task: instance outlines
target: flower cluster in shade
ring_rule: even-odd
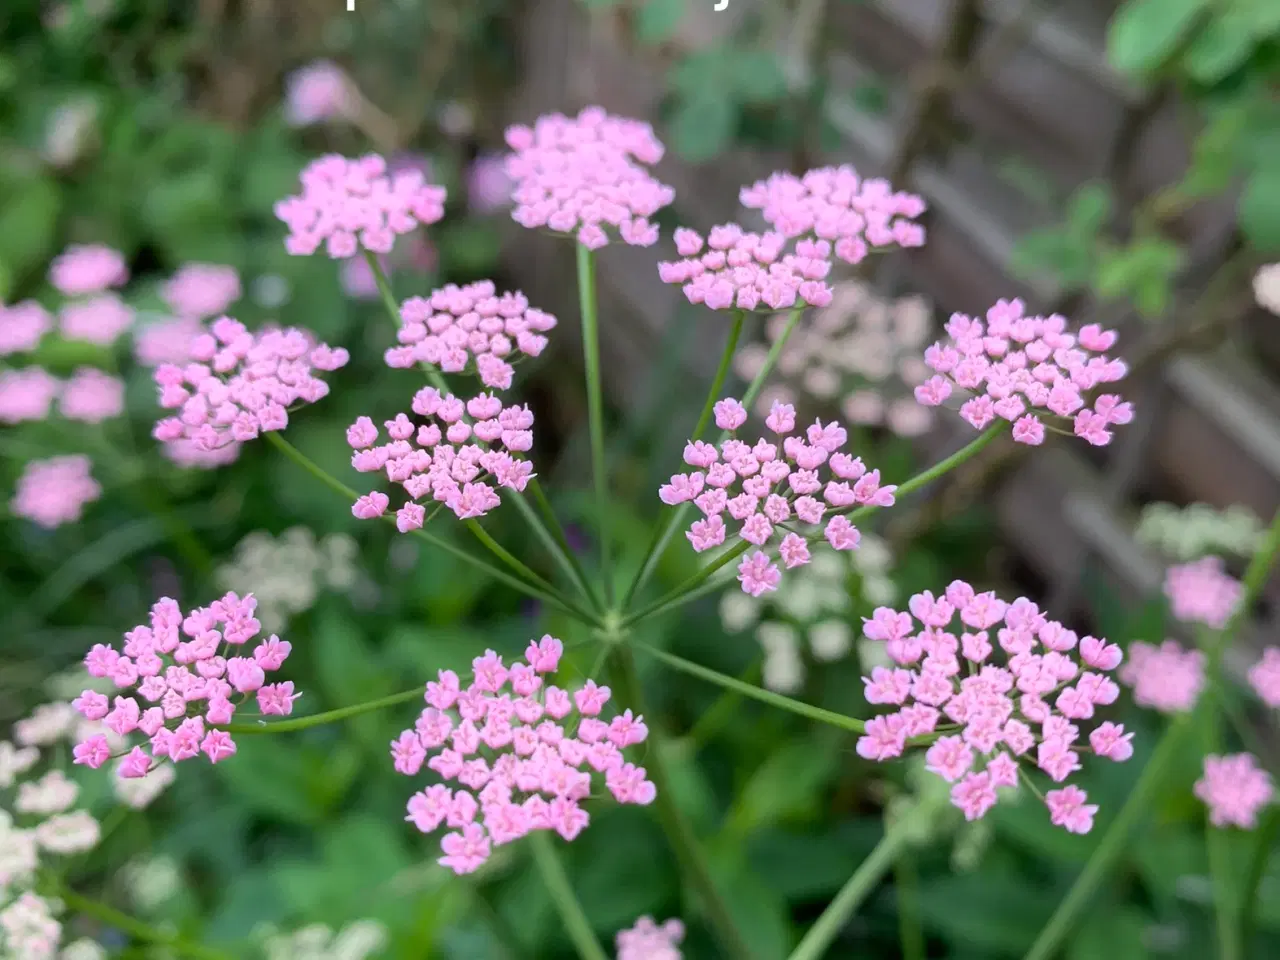
[[[514,183],[512,218],[526,228],[543,228],[561,234],[574,234],[578,242],[591,250],[605,246],[613,236],[630,245],[649,246],[657,241],[659,228],[648,219],[674,200],[674,190],[656,180],[646,168],[662,159],[664,148],[648,123],[610,115],[600,107],[586,107],[573,119],[559,113],[540,116],[532,126],[514,125],[505,130],[506,143],[513,152],[505,158],[505,171]]]
[[[1173,616],[1183,622],[1201,624],[1215,630],[1224,628],[1241,601],[1243,589],[1241,583],[1226,572],[1224,562],[1216,556],[1207,556],[1195,561],[1167,568],[1163,588]]]
[[[12,425],[23,422],[45,420],[56,410],[64,419],[97,425],[124,412],[124,384],[122,380],[93,367],[78,367],[69,379],[62,381],[38,366],[28,366],[0,372],[0,423]]]
[[[841,511],[858,506],[892,507],[896,486],[881,486],[879,470],[868,471],[862,460],[842,451],[848,436],[839,423],[815,421],[803,434],[796,434],[796,413],[791,405],[775,404],[764,424],[780,444],[763,438],[753,444],[732,436],[748,421],[747,411],[737,399],[725,398],[714,405],[716,426],[732,435],[719,444],[691,440],[684,449],[684,461],[695,470],[675,476],[658,490],[661,500],[670,507],[691,501],[703,515],[685,534],[697,553],[724,545],[731,536],[761,548],[780,537],[776,552],[788,570],[810,562],[809,538],[792,530],[782,535],[783,524],[822,528],[825,541],[835,550],[856,550],[861,534]],[[762,548],[745,555],[737,570],[743,591],[755,597],[778,588],[782,572]],[[724,514],[738,527],[731,533]]]
[[[285,530],[278,538],[265,531],[251,532],[239,542],[230,561],[217,567],[216,578],[222,589],[253,594],[257,604],[255,615],[267,633],[283,630],[291,618],[311,608],[322,590],[349,591],[356,585],[358,544],[346,534],[328,534],[318,540],[309,528],[298,526]]]
[[[669,919],[659,926],[651,916],[641,916],[632,927],[617,933],[615,938],[616,960],[682,960],[683,955],[679,947],[685,936],[685,925],[678,919]]]
[[[1223,553],[1241,557],[1251,557],[1260,544],[1263,534],[1263,527],[1257,516],[1245,506],[1236,503],[1221,510],[1203,502],[1181,507],[1168,503],[1152,503],[1143,508],[1134,536],[1140,542],[1175,560],[1186,561],[1201,558],[1210,553]]]
[[[472,682],[463,687],[457,674],[445,669],[425,688],[426,707],[411,729],[406,729],[390,746],[396,771],[416,777],[424,766],[444,780],[414,794],[408,802],[406,820],[426,834],[444,825],[452,831],[442,836],[440,864],[462,874],[473,872],[489,858],[493,847],[509,843],[535,830],[552,830],[571,842],[587,827],[591,816],[581,805],[592,793],[594,772],[618,803],[649,805],[657,794],[644,769],[625,760],[624,749],[644,742],[648,732],[643,720],[627,710],[607,721],[600,716],[612,693],[590,681],[572,694],[545,681],[557,670],[563,647],[559,640],[548,635],[529,644],[524,659],[508,665],[492,650],[474,659]]]
[[[693,230],[682,228],[675,230],[676,251],[682,259],[658,264],[659,277],[664,283],[680,285],[688,301],[716,311],[733,308],[746,311],[765,310],[775,311],[791,309],[801,303],[821,308],[832,301],[832,289],[825,281],[831,267],[829,242],[822,240],[802,239],[793,243],[780,233],[751,233],[734,223],[713,227],[705,239]]]
[[[942,405],[957,388],[970,397],[959,407],[961,418],[980,431],[999,418],[1013,423],[1012,437],[1017,442],[1036,446],[1044,442],[1047,427],[1063,432],[1068,424],[1073,434],[1098,447],[1110,443],[1113,426],[1131,422],[1132,406],[1113,393],[1090,398],[1091,391],[1125,378],[1128,365],[1105,354],[1116,342],[1116,333],[1091,323],[1074,334],[1067,332],[1067,319],[1056,315],[1046,317],[1026,315],[1022,300],[999,301],[987,311],[985,321],[956,312],[946,324],[948,340],[936,342],[925,351],[924,360],[936,374],[915,389],[916,400],[928,406]]]
[[[350,116],[356,107],[353,85],[344,70],[332,61],[318,60],[291,73],[286,82],[284,109],[286,123],[296,127],[305,127],[332,119]]]
[[[897,191],[884,179],[861,179],[852,166],[843,165],[813,169],[800,176],[781,171],[740,191],[739,200],[744,207],[759,211],[768,225],[788,238],[812,237],[833,243],[835,256],[850,264],[858,264],[875,248],[924,246],[925,230],[916,220],[924,213],[926,206],[922,197],[907,192]]]
[[[327,155],[312,162],[300,173],[301,192],[276,203],[275,214],[290,229],[284,245],[291,255],[311,256],[322,247],[332,259],[346,259],[364,250],[377,254],[391,252],[397,236],[407,234],[422,226],[437,222],[444,216],[445,188],[428,183],[421,170],[412,169],[389,172],[384,158],[372,154],[353,160],[338,155]]]
[[[897,435],[909,437],[922,434],[934,423],[934,410],[918,403],[910,392],[931,374],[919,355],[930,333],[931,311],[926,299],[916,296],[892,300],[882,299],[860,282],[846,282],[835,285],[831,302],[790,334],[776,360],[776,379],[759,393],[754,412],[765,416],[775,401],[796,404],[807,398],[822,404],[838,402],[846,422],[865,425],[884,425]],[[749,382],[764,368],[770,350],[780,340],[789,323],[785,315],[774,315],[765,324],[767,343],[752,343],[737,351],[734,371]]]
[[[330,387],[314,373],[335,370],[348,363],[347,350],[316,343],[309,334],[296,328],[272,329],[251,333],[243,324],[226,316],[213,321],[209,332],[197,337],[190,347],[191,362],[181,365],[163,364],[154,371],[161,408],[179,411],[177,415],[160,420],[153,431],[154,438],[166,442],[187,440],[200,450],[211,451],[256,438],[260,433],[285,429],[289,421],[289,405],[315,402],[327,395]]]
[[[1141,641],[1135,641],[1129,645],[1127,662],[1122,666],[1117,675],[1120,682],[1131,688],[1134,701],[1137,705],[1167,714],[1187,712],[1194,707],[1204,687],[1206,662],[1204,654],[1198,650],[1187,650],[1173,640],[1166,640],[1158,646]]]
[[[121,650],[97,643],[84,658],[90,676],[109,679],[118,692],[113,696],[88,688],[72,704],[87,719],[100,722],[117,738],[139,737],[139,742],[127,750],[116,770],[121,779],[141,778],[166,761],[177,763],[204,754],[211,764],[220,762],[237,752],[232,735],[220,728],[231,723],[236,710],[251,698],[256,698],[259,715],[290,715],[296,696],[292,682],[265,683],[267,674],[280,670],[292,647],[274,635],[251,646],[260,631],[254,597],[228,593],[207,607],[195,608],[185,615],[174,600],[165,597],[152,606],[149,622],[126,632]],[[73,750],[74,763],[98,769],[117,753],[105,732],[82,739]]]
[[[103,487],[91,476],[91,459],[79,453],[26,462],[17,484],[16,491],[9,504],[12,513],[48,529],[80,521],[86,505],[100,499]]]
[[[527,298],[519,292],[498,294],[492,281],[481,281],[461,287],[451,284],[432,292],[429,298],[415,297],[406,300],[400,307],[401,325],[396,336],[401,346],[389,348],[384,359],[391,368],[407,368],[423,362],[450,374],[473,370],[485,386],[497,390],[509,389],[514,378],[513,353],[537,358],[549,343],[545,335],[557,325],[556,317],[529,305]]]
[[[1208,806],[1210,822],[1218,827],[1236,827],[1247,830],[1256,827],[1258,812],[1274,800],[1274,788],[1270,775],[1259,766],[1254,756],[1247,753],[1229,755],[1210,755],[1205,757],[1202,777],[1193,786],[1194,795]]]
[[[389,932],[382,922],[364,918],[348,924],[336,932],[326,924],[316,923],[288,933],[267,930],[262,933],[264,960],[363,960],[383,953],[390,940]]]
[[[347,430],[347,441],[353,449],[352,466],[361,473],[385,472],[388,480],[403,487],[410,499],[396,511],[396,525],[403,534],[423,526],[427,512],[419,500],[426,498],[443,504],[460,519],[480,518],[501,503],[496,486],[522,492],[532,475],[532,463],[518,456],[532,449],[533,414],[527,406],[505,405],[494,395],[481,393],[465,402],[453,394],[442,394],[433,387],[424,387],[413,396],[411,412],[427,421],[417,426],[404,412],[383,423],[390,440],[379,445],[379,431],[369,417],[360,417]],[[351,509],[354,516],[363,520],[383,516],[391,501],[386,494],[376,491],[360,497]]]
[[[760,598],[738,591],[726,591],[720,600],[721,624],[732,634],[754,629],[754,635],[763,650],[762,681],[767,688],[786,694],[800,690],[806,676],[805,640],[813,660],[820,664],[842,660],[853,648],[853,631],[848,619],[855,597],[876,605],[893,602],[895,587],[887,575],[890,558],[886,544],[873,534],[863,532],[858,550],[848,553],[821,551],[789,577],[787,588]],[[851,567],[858,580],[858,590],[851,589],[850,577]]]
[[[886,652],[896,666],[874,668],[864,680],[866,701],[899,708],[869,720],[856,749],[866,760],[885,761],[902,755],[912,738],[939,734],[926,753],[927,769],[952,784],[951,801],[971,821],[982,817],[997,804],[999,788],[1016,788],[1023,765],[1036,767],[1061,786],[1044,794],[1052,823],[1076,834],[1090,831],[1097,806],[1087,803],[1086,791],[1066,782],[1081,767],[1080,754],[1085,750],[1117,762],[1132,757],[1131,734],[1110,720],[1096,724],[1082,745],[1080,722],[1096,719],[1097,710],[1116,701],[1120,687],[1108,676],[1124,659],[1120,647],[1091,636],[1081,637],[1045,615],[1026,597],[1007,603],[991,592],[979,593],[964,581],[954,581],[939,598],[927,591],[910,597],[909,613],[881,607],[863,624],[866,638],[885,642]],[[1004,666],[992,660],[997,648],[1003,653]]]

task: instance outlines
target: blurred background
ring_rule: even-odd
[[[1214,552],[1237,574],[1262,518],[1280,504],[1280,338],[1253,277],[1280,250],[1280,5],[1266,0],[733,0],[719,13],[710,0],[357,0],[352,14],[341,0],[6,0],[0,13],[0,301],[55,306],[48,265],[70,243],[104,243],[126,253],[128,330],[112,344],[46,335],[32,356],[0,355],[0,372],[35,363],[61,377],[88,365],[126,377],[126,416],[101,425],[7,414],[1,423],[0,727],[76,692],[75,668],[91,644],[116,642],[161,595],[199,606],[228,589],[256,592],[266,626],[294,643],[289,670],[307,714],[404,690],[489,648],[510,655],[544,632],[570,637],[570,624],[418,543],[352,519],[348,504],[260,442],[219,466],[149,439],[158,412],[150,373],[182,326],[167,283],[193,262],[235,268],[227,311],[249,325],[298,324],[353,355],[326,398],[290,423],[288,440],[345,482],[354,482],[341,433],[358,416],[402,409],[407,383],[381,364],[393,333],[362,263],[287,256],[272,207],[318,154],[378,152],[449,187],[447,218],[399,246],[385,264],[398,298],[488,277],[562,318],[546,355],[522,369],[520,389],[538,417],[535,463],[584,554],[590,552],[585,408],[571,247],[512,224],[501,160],[505,125],[591,104],[652,122],[669,149],[656,174],[677,189],[657,249],[608,247],[599,258],[610,447],[624,573],[640,561],[658,515],[657,484],[672,471],[719,354],[724,322],[656,281],[672,228],[737,220],[737,190],[773,172],[844,162],[926,195],[929,243],[841,274],[837,298],[791,343],[767,394],[852,422],[862,456],[896,482],[964,444],[970,428],[911,402],[923,349],[952,310],[979,314],[1000,297],[1118,329],[1138,419],[1107,448],[1051,443],[1031,455],[1000,445],[878,519],[853,560],[815,569],[766,604],[715,596],[645,626],[646,639],[706,665],[847,714],[863,715],[859,618],[960,577],[1010,598],[1025,593],[1072,627],[1123,642],[1181,637],[1160,590],[1167,564]],[[404,706],[286,737],[243,738],[234,763],[190,766],[166,792],[117,817],[103,777],[84,777],[88,806],[113,828],[71,874],[75,887],[155,925],[242,956],[324,956],[277,937],[318,923],[371,935],[370,957],[571,957],[571,949],[541,882],[517,844],[467,880],[436,867],[437,842],[402,822],[409,782],[392,772],[386,745],[415,715]],[[782,958],[921,785],[910,764],[870,767],[848,738],[670,672],[645,676],[655,723],[671,734],[675,786],[749,939],[765,958]],[[840,935],[831,957],[1021,957],[1097,843],[1053,828],[1033,796],[973,823],[939,817]],[[1190,794],[1200,756],[1187,754],[1180,788],[1163,797],[1066,951],[1069,960],[1209,957],[1213,914],[1200,807]],[[590,921],[606,941],[644,914],[687,921],[686,957],[718,955],[650,810],[608,806],[563,854]],[[14,514],[12,497],[28,460],[76,452],[93,456],[102,491],[77,521],[45,526]],[[1087,772],[1084,783],[1104,811],[1124,801],[1160,723],[1135,710],[1136,760]],[[1261,877],[1250,957],[1280,956],[1280,863]],[[555,572],[519,521],[499,511],[489,529],[542,573]],[[164,957],[107,922],[79,919],[71,927],[133,957]],[[1237,672],[1275,632],[1276,589],[1233,655]],[[735,375],[750,380],[777,327],[752,326]],[[696,569],[691,552],[671,549],[651,590],[655,597]],[[1268,766],[1279,758],[1265,713],[1244,717]],[[1255,838],[1243,833],[1230,852],[1243,876]],[[1208,528],[1199,503],[1234,510]]]

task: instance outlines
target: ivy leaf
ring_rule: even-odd
[[[1199,16],[1207,5],[1207,0],[1131,0],[1123,6],[1110,23],[1107,40],[1108,59],[1114,68],[1131,75],[1146,75],[1162,65],[1193,28]]]
[[[1261,166],[1248,178],[1238,203],[1238,217],[1241,229],[1252,244],[1263,254],[1273,254],[1280,251],[1280,166]]]
[[[687,160],[693,163],[706,162],[721,153],[731,142],[738,121],[738,107],[719,90],[710,89],[681,104],[670,124],[671,139],[676,151]]]

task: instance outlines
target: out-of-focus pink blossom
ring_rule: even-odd
[[[474,213],[484,215],[509,206],[515,184],[506,171],[505,158],[498,154],[485,153],[477,156],[468,169],[466,178],[468,207]]]
[[[1196,561],[1171,567],[1166,572],[1164,592],[1169,601],[1173,616],[1181,621],[1203,624],[1213,629],[1223,629],[1240,602],[1242,595],[1242,584],[1225,572],[1223,561],[1214,555]]]
[[[240,298],[242,291],[239,275],[234,267],[204,263],[188,263],[178,270],[162,287],[161,295],[172,311],[179,317],[209,318],[225,313],[232,304]]]
[[[1271,778],[1267,772],[1259,767],[1252,754],[1242,753],[1222,756],[1212,755],[1205,757],[1203,777],[1194,784],[1194,794],[1208,807],[1211,824],[1220,827],[1235,827],[1250,830],[1256,826],[1258,811],[1273,801],[1274,793]]]
[[[49,278],[52,285],[62,293],[69,296],[81,296],[100,293],[110,288],[121,286],[127,282],[129,274],[123,255],[118,251],[102,245],[71,245],[51,263]]]
[[[669,919],[659,926],[649,915],[639,918],[633,927],[619,932],[616,936],[617,960],[682,960],[682,953],[679,947],[685,937],[685,927],[679,919]]]
[[[0,371],[0,423],[14,424],[26,421],[42,420],[48,417],[53,403],[61,389],[61,382],[42,368],[30,366],[18,369]]]
[[[1263,651],[1262,658],[1249,670],[1248,680],[1257,695],[1270,707],[1280,709],[1280,647],[1270,646]]]
[[[94,424],[120,415],[124,409],[124,382],[119,378],[90,367],[83,367],[76,370],[72,377],[63,385],[59,403],[59,412],[68,419]]]
[[[15,353],[28,352],[36,349],[44,335],[52,328],[53,320],[49,313],[37,302],[29,300],[12,306],[0,306],[0,356],[7,356]]]
[[[320,60],[293,72],[287,80],[285,107],[286,122],[294,126],[306,126],[339,117],[349,116],[354,107],[355,100],[350,79],[340,67],[328,60]]]
[[[205,331],[200,320],[192,316],[180,316],[164,319],[136,328],[134,336],[134,355],[137,362],[151,369],[164,364],[184,365],[191,360],[190,349],[196,338]]]
[[[1186,712],[1193,708],[1204,686],[1205,674],[1205,656],[1200,650],[1186,650],[1173,640],[1167,640],[1158,646],[1139,641],[1134,642],[1129,646],[1128,661],[1117,674],[1122,683],[1132,688],[1134,700],[1138,705],[1166,713]]]
[[[114,294],[104,294],[87,300],[74,301],[63,306],[59,314],[59,331],[65,339],[84,341],[108,347],[135,322],[135,311]]]
[[[14,515],[29,519],[39,525],[50,529],[80,520],[85,504],[98,500],[103,490],[90,474],[91,462],[88,457],[81,455],[69,455],[28,462],[17,484],[16,492],[9,505]]]

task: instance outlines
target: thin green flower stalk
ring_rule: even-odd
[[[200,960],[238,960],[234,955],[199,944],[189,942],[169,932],[159,929],[107,905],[85,897],[65,887],[59,887],[54,894],[72,910],[94,918],[134,939],[169,948],[180,956]]]
[[[1213,825],[1206,806],[1205,819],[1207,856],[1212,881],[1216,931],[1220,960],[1244,960],[1244,947],[1237,902],[1232,895],[1232,882],[1227,831]],[[1222,753],[1222,733],[1220,723],[1211,701],[1207,705],[1201,731],[1206,755]],[[1222,681],[1220,677],[1212,677],[1209,684]]]
[[[597,615],[602,613],[603,609],[597,594],[590,586],[568,543],[567,538],[555,519],[543,492],[533,479],[528,489],[533,493],[539,509],[548,522],[544,524],[522,493],[511,491],[511,498],[529,526],[558,565],[569,581]]]
[[[1241,938],[1247,944],[1253,935],[1258,903],[1258,893],[1276,839],[1280,832],[1280,809],[1272,805],[1263,816],[1263,821],[1256,833],[1254,846],[1241,888]]]
[[[582,244],[575,244],[588,412],[591,456],[601,562],[600,576],[606,604],[612,605],[614,591],[611,560],[611,530],[604,434],[604,413],[599,344],[598,302],[593,251]]]
[[[262,721],[257,723],[232,723],[219,728],[236,735],[273,734],[293,732],[344,720],[422,698],[425,687],[421,684],[411,689],[384,697],[312,715],[283,720]],[[241,715],[246,718],[251,715]]]
[[[600,944],[573,890],[550,835],[544,831],[535,831],[529,839],[535,863],[564,925],[565,930],[581,960],[610,960]]]
[[[1130,832],[1141,819],[1164,784],[1172,764],[1195,725],[1200,714],[1199,710],[1181,714],[1165,731],[1127,800],[1113,820],[1081,873],[1023,960],[1051,960],[1062,945],[1076,921],[1123,852]],[[1239,626],[1248,615],[1269,575],[1280,552],[1280,512],[1276,513],[1264,538],[1246,570],[1240,602],[1225,627],[1214,636],[1206,651],[1206,675],[1212,685],[1226,648]]]

